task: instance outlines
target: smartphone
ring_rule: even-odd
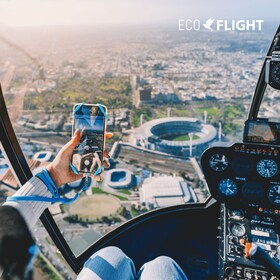
[[[78,173],[82,173],[95,174],[102,167],[103,161],[103,155],[105,147],[106,118],[107,110],[106,106],[98,104],[75,104],[73,110],[74,114],[73,127],[73,134],[78,128],[81,133],[81,138],[79,144],[75,148],[72,157],[72,164]]]

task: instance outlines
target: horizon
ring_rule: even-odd
[[[251,1],[246,1],[238,0],[233,3],[225,3],[221,0],[213,0],[210,6],[208,0],[191,0],[187,3],[183,0],[175,0],[171,3],[167,0],[154,0],[152,3],[147,0],[140,1],[118,0],[120,1],[108,0],[101,2],[94,0],[90,1],[86,0],[82,1],[72,0],[59,0],[55,1],[51,0],[28,0],[24,1],[16,0],[2,0],[0,3],[0,25],[8,27],[49,26],[99,26],[153,24],[164,24],[181,18],[200,19],[214,18],[219,19],[262,19],[266,21],[274,20],[278,20],[278,9],[274,8],[280,5],[278,0],[270,0],[270,6],[261,0]]]

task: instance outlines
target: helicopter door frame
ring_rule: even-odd
[[[9,167],[18,183],[23,186],[33,175],[30,169],[20,146],[12,125],[9,116],[2,91],[1,84],[0,85],[0,147],[5,156],[9,163]],[[78,261],[66,241],[62,235],[49,210],[47,208],[41,216],[40,219],[56,246],[75,273],[79,272],[82,266]]]
[[[266,64],[267,60],[271,58],[272,52],[274,48],[274,41],[276,37],[277,34],[280,33],[280,24],[272,40],[263,64],[258,80],[256,86],[252,99],[250,109],[247,120],[256,120],[257,118],[260,107],[267,85],[265,81],[265,74]]]

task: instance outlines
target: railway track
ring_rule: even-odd
[[[186,160],[173,158],[167,158],[163,155],[159,155],[133,149],[133,147],[124,146],[120,145],[118,154],[118,158],[123,160],[127,162],[133,162],[134,165],[142,167],[148,167],[152,171],[162,173],[175,173],[184,172],[189,175],[193,176],[196,172],[190,160]]]

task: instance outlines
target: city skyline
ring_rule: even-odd
[[[205,19],[209,17],[223,19],[252,19],[277,20],[278,16],[276,7],[280,3],[276,0],[270,0],[268,4],[260,0],[254,1],[245,1],[238,0],[233,3],[226,3],[220,0],[215,0],[211,1],[211,6],[207,0],[193,1],[176,0],[171,2],[166,0],[162,1],[156,0],[152,2],[145,1],[130,1],[126,0],[118,1],[107,0],[103,1],[80,1],[72,0],[68,1],[64,0],[55,1],[49,0],[43,0],[39,1],[29,0],[23,2],[18,0],[0,1],[0,25],[12,27],[19,26],[37,26],[60,25],[110,25],[127,24],[168,23],[180,18]]]

